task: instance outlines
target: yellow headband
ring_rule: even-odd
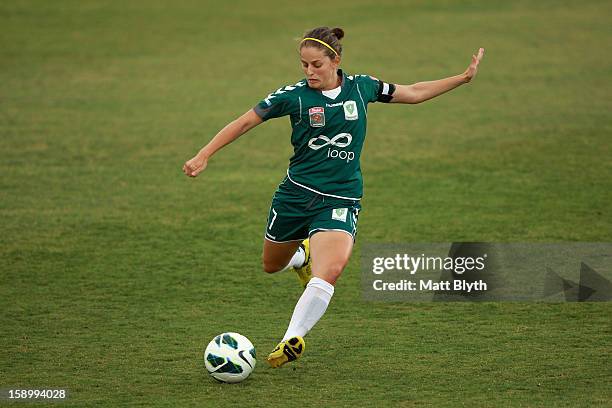
[[[323,41],[315,38],[313,38],[307,37],[309,38],[305,38],[300,42],[302,43],[307,40],[311,40],[319,43],[325,46],[334,52],[335,55],[336,53],[336,56],[339,56],[336,50],[330,46],[330,45]]]

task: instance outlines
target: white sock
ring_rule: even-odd
[[[284,336],[283,341],[295,336],[305,336],[319,320],[323,316],[334,293],[334,286],[324,280],[317,277],[312,277],[296,305],[290,322],[287,330]]]
[[[302,247],[298,247],[297,251],[295,253],[287,266],[282,269],[282,271],[283,271],[291,267],[302,267],[305,261],[305,252],[303,248]]]

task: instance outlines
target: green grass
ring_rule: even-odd
[[[409,2],[357,0],[345,3],[312,1],[307,3],[112,1],[17,1],[0,4],[0,311],[0,387],[67,387],[71,393],[69,406],[348,406],[611,406],[612,394],[610,304],[443,304],[375,304],[361,301],[358,248],[362,242],[447,242],[460,240],[506,242],[612,241],[612,95],[611,5],[604,1],[469,1]],[[223,126],[274,89],[302,78],[294,40],[305,30],[324,23],[346,28],[344,67],[350,73],[368,73],[398,84],[434,79],[462,72],[479,45],[487,51],[475,83],[418,106],[371,105],[367,140],[362,162],[366,187],[355,255],[340,281],[327,314],[308,337],[308,353],[293,369],[269,370],[261,359],[282,335],[300,292],[293,275],[266,276],[260,269],[262,236],[271,195],[283,175],[291,152],[287,119],[272,121],[256,129],[212,159],[208,170],[194,181],[183,176],[180,167]],[[202,351],[207,342],[222,331],[237,331],[248,336],[258,349],[259,365],[250,380],[234,386],[216,384],[203,371]]]

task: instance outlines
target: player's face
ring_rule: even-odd
[[[328,90],[336,88],[338,80],[337,71],[340,60],[337,56],[333,59],[326,55],[324,51],[318,48],[305,46],[300,49],[301,62],[304,73],[308,82],[309,87],[321,90]]]

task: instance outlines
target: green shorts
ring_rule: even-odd
[[[329,197],[305,189],[294,184],[289,179],[285,178],[278,188],[273,197],[265,233],[265,238],[273,242],[281,242],[301,241],[320,231],[341,231],[347,233],[355,240],[357,229],[358,214],[361,208],[359,201]]]

